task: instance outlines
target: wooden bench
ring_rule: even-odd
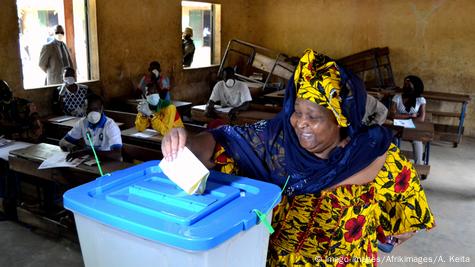
[[[389,57],[389,49],[387,46],[382,48],[374,48],[363,51],[338,59],[337,62],[341,65],[352,71],[364,81],[367,88],[377,87],[380,88],[390,88],[395,86],[395,84]]]
[[[442,111],[430,109],[427,113],[431,113],[433,117],[442,118],[440,117],[454,118],[458,118],[458,125],[451,125],[440,123],[435,123],[436,137],[437,140],[447,141],[452,142],[454,147],[457,147],[461,140],[463,134],[464,126],[464,122],[466,111],[467,106],[471,99],[471,95],[456,94],[452,93],[429,91],[424,91],[423,96],[428,100],[432,101],[427,105],[435,103],[433,101],[449,102],[460,105],[460,112],[454,112]]]
[[[217,112],[217,118],[210,118],[205,115],[204,105],[199,105],[201,106],[196,106],[192,108],[191,112],[192,116],[192,120],[204,123],[208,123],[215,119],[221,119],[227,124],[231,123],[232,124],[242,125],[243,124],[251,124],[261,120],[271,119],[276,116],[277,112],[274,108],[270,108],[270,112],[268,111],[256,110],[252,110],[240,111],[237,115],[236,121],[231,122],[228,117],[228,113],[221,112]]]

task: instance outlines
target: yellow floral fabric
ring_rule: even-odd
[[[384,240],[386,236],[395,235],[425,229],[431,229],[434,225],[434,218],[430,210],[418,176],[412,164],[401,154],[399,149],[393,143],[388,150],[386,161],[374,181],[363,185],[346,185],[316,194],[299,195],[291,199],[286,198],[274,209],[273,224],[276,231],[271,237],[268,259],[268,266],[377,266],[377,246],[378,238]]]
[[[331,190],[325,190],[318,194],[311,194],[299,195],[292,198],[284,197],[278,206],[274,210],[272,222],[275,232],[270,238],[267,266],[273,266],[373,266],[377,266],[377,240],[384,240],[388,236],[412,232],[423,229],[431,229],[434,225],[434,217],[429,209],[425,194],[420,183],[419,177],[413,166],[400,152],[399,148],[392,144],[386,154],[386,160],[374,181],[361,185],[344,185]],[[216,149],[215,162],[226,163],[221,171],[233,174],[235,165],[233,160],[228,161],[223,159],[225,151],[219,144]]]
[[[167,134],[172,128],[179,127],[183,128],[184,126],[179,114],[176,109],[175,105],[168,105],[153,114],[152,118],[149,118],[140,113],[137,114],[135,122],[135,128],[139,131],[143,131],[151,126],[155,130],[159,132],[163,136]]]
[[[340,126],[344,127],[348,127],[348,119],[342,114],[340,92],[340,82],[341,80],[339,71],[336,62],[323,54],[316,54],[312,49],[307,49],[301,58],[294,75],[294,80],[297,93],[297,97],[309,100],[326,108],[333,112]]]

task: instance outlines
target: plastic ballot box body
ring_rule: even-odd
[[[198,195],[188,195],[167,178],[158,166],[159,161],[150,161],[124,170],[117,171],[67,191],[64,195],[64,206],[74,213],[82,253],[85,265],[89,267],[152,266],[265,266],[269,235],[268,229],[259,220],[254,209],[266,213],[270,224],[272,207],[280,201],[280,190],[278,186],[253,179],[211,171],[204,194]]]

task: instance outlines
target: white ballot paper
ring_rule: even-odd
[[[132,134],[132,136],[140,138],[149,138],[160,134],[156,131],[151,129],[146,129],[145,131],[141,132],[139,132]]]
[[[193,153],[185,146],[184,149],[178,153],[177,158],[172,161],[162,160],[159,165],[159,166],[167,177],[188,194],[200,194],[204,192],[206,184],[207,179],[210,173],[209,171]]]
[[[401,126],[405,128],[415,128],[415,126],[412,120],[413,119],[394,119],[393,125],[394,124],[396,126]]]
[[[61,152],[56,152],[48,158],[42,162],[42,164],[37,168],[39,169],[43,169],[61,167],[75,167],[79,165],[80,163],[84,161],[84,159],[82,158],[77,158],[69,162],[66,161],[66,157],[68,154],[68,152],[59,151]]]

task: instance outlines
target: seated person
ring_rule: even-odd
[[[386,120],[387,116],[388,110],[380,101],[371,95],[367,93],[366,101],[365,116],[364,114],[363,120],[363,124],[369,126],[377,124],[379,125],[383,125]]]
[[[181,118],[174,105],[169,100],[161,99],[157,89],[157,83],[149,83],[145,90],[146,100],[139,103],[137,107],[138,113],[135,122],[135,128],[139,131],[143,131],[148,128],[151,127],[162,135],[165,135],[171,129],[175,127],[184,127]]]
[[[412,119],[415,121],[423,122],[425,119],[425,111],[426,99],[422,95],[424,88],[423,81],[417,76],[409,75],[404,80],[403,93],[395,95],[392,100],[392,104],[390,110],[390,116],[394,119]],[[413,148],[415,156],[415,164],[422,164],[423,152],[423,146],[422,141],[412,141]]]
[[[84,85],[76,83],[76,74],[74,69],[70,67],[66,67],[63,71],[63,81],[65,82],[54,91],[53,100],[53,108],[55,113],[59,114],[63,113],[70,116],[81,117],[85,116],[85,102],[87,95],[91,93],[88,87]]]
[[[3,135],[8,139],[25,140],[29,142],[39,142],[43,134],[43,128],[36,106],[28,100],[14,97],[9,86],[4,80],[0,80],[0,136]]]
[[[168,77],[163,75],[161,71],[160,63],[156,61],[152,61],[149,65],[148,69],[149,73],[143,76],[137,88],[137,97],[141,97],[146,95],[145,89],[147,85],[152,83],[156,85],[158,93],[161,99],[165,99],[166,100],[171,101],[170,90],[170,82]]]
[[[67,159],[79,158],[85,155],[93,155],[87,135],[89,133],[95,149],[98,156],[101,160],[105,159],[112,160],[121,160],[121,154],[122,142],[120,129],[112,119],[105,116],[103,112],[103,100],[97,95],[91,94],[87,96],[86,107],[86,112],[87,116],[78,121],[78,123],[68,132],[64,138],[60,140],[59,144],[62,149],[70,152]]]
[[[214,87],[207,106],[206,109],[206,116],[214,116],[216,111],[214,106],[219,103],[223,107],[233,107],[228,114],[232,121],[235,117],[238,111],[242,111],[247,110],[252,99],[248,86],[243,82],[236,80],[234,70],[230,67],[226,67],[223,71],[223,80],[219,81]]]

